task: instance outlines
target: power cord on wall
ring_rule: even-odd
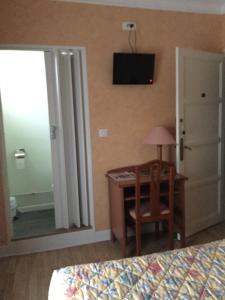
[[[136,28],[134,28],[134,24],[130,23],[132,24],[129,24],[129,28],[130,28],[128,36],[128,42],[132,53],[136,53],[137,51],[136,47],[137,41]],[[133,37],[133,42],[132,39],[132,35]]]

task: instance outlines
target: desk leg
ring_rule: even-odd
[[[124,193],[123,188],[120,188],[110,177],[109,179],[109,188],[110,210],[110,214],[111,232],[111,236],[112,240],[117,239],[121,246],[122,254],[124,258],[126,255],[126,238],[125,219],[124,198]]]
[[[179,196],[176,202],[175,201],[175,206],[177,206],[179,215],[175,217],[177,218],[176,219],[178,227],[178,231],[180,234],[181,239],[180,243],[181,247],[185,247],[186,246],[185,227],[185,183],[184,181],[180,181],[179,184]]]
[[[185,237],[186,233],[185,226],[186,221],[185,218],[186,214],[185,209],[185,183],[186,182],[182,181],[181,186],[181,194],[183,207],[182,208],[182,214],[183,212],[182,218],[182,222],[181,239],[181,247],[186,247],[186,235]]]
[[[186,246],[186,240],[185,233],[181,233],[181,242],[180,240],[181,248],[187,247]]]
[[[175,232],[180,234],[180,247],[184,247],[186,246],[185,229],[185,187],[184,180],[180,180],[180,181],[175,182],[175,188],[176,194],[175,192],[174,207],[174,224]]]

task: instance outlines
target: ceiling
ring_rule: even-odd
[[[86,3],[93,4],[108,5],[126,7],[130,7],[150,9],[164,10],[179,11],[192,12],[212,14],[225,14],[225,0],[57,0],[67,2]]]

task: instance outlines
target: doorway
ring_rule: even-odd
[[[13,238],[18,238],[46,234],[55,231],[53,181],[49,117],[45,62],[44,51],[1,50],[0,55],[0,80],[3,124],[4,128],[6,161],[7,169],[8,187],[10,215],[13,227]]]
[[[9,222],[11,230],[11,239],[18,239],[72,231],[90,227],[93,223],[93,216],[90,210],[92,206],[92,179],[88,105],[85,60],[85,50],[81,48],[51,47],[40,48],[32,47],[27,49],[14,49],[0,50],[0,81],[2,120],[4,135],[2,142],[5,147],[5,158],[7,173],[7,187],[8,193],[6,201],[9,208]]]

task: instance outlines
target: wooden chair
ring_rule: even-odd
[[[136,178],[135,193],[135,206],[129,210],[129,215],[133,222],[135,226],[136,240],[136,251],[137,255],[141,255],[141,228],[142,224],[154,222],[157,230],[159,222],[164,221],[168,221],[168,243],[169,249],[173,249],[173,239],[174,229],[173,231],[174,223],[173,219],[174,201],[174,191],[175,169],[174,165],[168,162],[157,160],[155,160],[135,167]],[[150,193],[148,199],[143,201],[141,193],[141,181],[142,176],[149,176],[149,189]]]

